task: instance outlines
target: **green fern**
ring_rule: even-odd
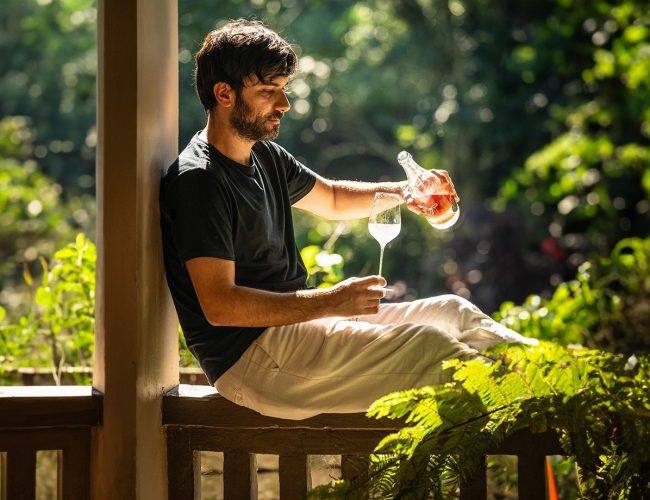
[[[315,489],[311,496],[315,498],[361,498],[366,495],[383,498],[446,498],[455,496],[461,481],[466,481],[481,463],[487,449],[494,449],[508,436],[525,427],[535,432],[556,429],[566,454],[575,456],[582,490],[592,496],[607,498],[630,498],[650,488],[650,454],[647,449],[640,449],[639,443],[650,441],[650,360],[646,357],[628,360],[621,356],[583,348],[568,348],[542,341],[538,347],[498,346],[489,353],[496,361],[491,365],[479,360],[447,362],[455,371],[453,383],[390,394],[374,403],[368,414],[373,417],[406,418],[407,426],[383,439],[375,450],[381,455],[372,461],[370,475],[357,482],[340,482]]]

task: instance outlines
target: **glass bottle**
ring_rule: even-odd
[[[407,174],[409,189],[414,202],[423,213],[428,222],[436,229],[447,229],[456,223],[460,214],[460,209],[453,196],[446,194],[441,194],[442,189],[438,177],[418,164],[407,151],[401,151],[398,156],[398,161]]]

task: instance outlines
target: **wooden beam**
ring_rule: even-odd
[[[221,429],[198,427],[184,429],[191,434],[191,445],[193,450],[212,451],[226,451],[266,454],[295,454],[320,455],[366,454],[371,454],[379,441],[388,433],[384,430],[335,429]]]
[[[383,419],[379,420],[366,417],[364,413],[338,414],[323,414],[303,420],[292,420],[267,417],[249,409],[231,402],[216,393],[213,387],[195,386],[179,386],[166,393],[163,399],[163,423],[167,425],[185,425],[227,428],[308,428],[321,429],[325,428],[340,429],[365,429],[398,430],[404,423],[400,420]]]
[[[93,499],[165,499],[167,474],[164,435],[161,425],[161,401],[163,392],[178,383],[178,344],[177,321],[164,277],[158,208],[158,195],[161,172],[178,155],[178,2],[174,0],[98,0],[98,53],[97,242],[97,274],[95,356],[93,385],[104,393],[104,424],[94,432],[92,461]]]
[[[102,394],[90,387],[66,386],[36,386],[32,387],[0,387],[0,428],[29,428],[63,426],[91,426],[100,424],[102,417]]]
[[[520,456],[528,454],[532,451],[546,455],[561,455],[565,454],[560,444],[558,432],[550,430],[540,433],[534,433],[527,429],[523,429],[506,438],[503,443],[500,444],[497,449],[492,450],[488,450],[488,454],[501,455],[515,455]]]

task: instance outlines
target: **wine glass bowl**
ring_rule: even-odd
[[[380,255],[379,274],[381,277],[382,269],[384,248],[388,242],[392,241],[399,233],[401,229],[400,197],[396,194],[392,193],[379,192],[375,194],[368,223],[369,233],[380,243]]]

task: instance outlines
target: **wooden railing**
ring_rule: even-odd
[[[381,438],[399,428],[400,421],[370,419],[361,414],[325,414],[299,421],[270,418],[231,403],[217,394],[213,387],[180,385],[165,395],[163,401],[163,423],[166,429],[167,441],[169,500],[200,500],[200,451],[223,451],[223,493],[225,499],[257,499],[255,454],[279,454],[280,495],[282,500],[304,499],[310,487],[309,455],[341,455],[342,478],[349,478],[364,471],[363,466],[367,467],[367,458]],[[562,454],[556,434],[549,432],[538,434],[522,432],[512,436],[497,450],[491,450],[489,455],[516,455],[518,459],[519,498],[529,500],[543,500],[547,499],[545,456]],[[466,500],[487,498],[486,470],[483,466],[469,483],[461,486],[461,499]]]
[[[21,386],[34,386],[55,385],[55,379],[52,368],[42,367],[8,367],[2,366],[2,374]],[[81,375],[92,378],[93,371],[92,367],[82,366],[66,366],[61,368],[60,375],[60,385],[76,385],[75,377]],[[184,384],[201,385],[207,385],[208,381],[202,370],[197,367],[182,367],[179,371],[180,383]]]
[[[62,500],[84,500],[90,498],[90,434],[92,426],[101,425],[102,407],[102,396],[90,387],[68,386],[48,387],[0,387],[0,473],[1,477],[0,500],[34,500],[36,495],[36,452],[43,450],[56,450],[58,459],[57,480],[57,499]]]

